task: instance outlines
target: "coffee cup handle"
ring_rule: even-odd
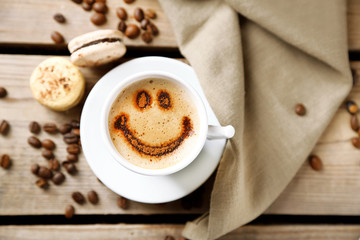
[[[212,139],[229,139],[233,137],[235,133],[235,131],[234,127],[230,125],[226,126],[216,126],[210,125],[209,124],[208,129],[207,139],[211,140]]]

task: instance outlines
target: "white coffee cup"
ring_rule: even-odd
[[[163,71],[149,71],[132,75],[127,78],[120,81],[119,82],[110,93],[106,100],[105,100],[101,118],[102,119],[101,124],[104,142],[108,150],[114,159],[123,166],[132,171],[139,174],[156,176],[163,175],[168,175],[180,171],[191,163],[198,155],[204,146],[207,139],[225,139],[233,137],[235,133],[234,128],[230,125],[225,127],[208,125],[208,118],[204,104],[201,98],[195,89],[174,75]],[[197,109],[200,122],[199,135],[197,143],[185,157],[175,165],[166,168],[158,169],[148,169],[137,166],[131,163],[121,155],[112,142],[109,131],[108,122],[109,113],[113,103],[122,91],[130,85],[138,81],[150,78],[159,78],[174,82],[181,85],[191,96]]]

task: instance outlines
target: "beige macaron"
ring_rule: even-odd
[[[68,48],[71,54],[71,60],[75,65],[83,67],[92,67],[102,65],[118,59],[122,57],[126,52],[126,46],[122,43],[123,35],[120,31],[116,30],[99,30],[87,33],[79,36],[71,40],[68,45]]]
[[[79,103],[84,94],[85,88],[85,80],[79,69],[67,59],[60,57],[52,57],[45,60],[38,65],[33,72],[30,78],[30,88],[35,99],[43,105],[51,109],[58,111],[64,111],[73,107]]]

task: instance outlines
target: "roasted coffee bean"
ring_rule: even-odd
[[[54,158],[52,159],[50,159],[48,163],[49,170],[50,169],[56,171],[58,171],[60,168],[60,164],[58,160]]]
[[[79,154],[80,152],[80,148],[78,144],[70,144],[67,148],[67,152],[70,154]]]
[[[358,119],[356,115],[351,115],[350,123],[351,127],[354,131],[358,131],[359,127]]]
[[[360,138],[359,137],[355,137],[351,139],[351,141],[354,147],[358,148],[359,150],[360,148]]]
[[[64,142],[68,144],[74,144],[78,142],[78,136],[73,133],[66,133],[63,138]]]
[[[163,239],[166,240],[175,240],[175,238],[173,236],[169,235],[168,235]]]
[[[47,159],[51,159],[54,158],[54,155],[52,151],[47,149],[44,149],[42,152],[42,156]]]
[[[69,174],[73,175],[74,174],[77,172],[77,168],[76,168],[75,164],[74,164],[70,162],[67,161],[63,162],[62,166],[63,164],[63,166]]]
[[[134,12],[134,16],[135,20],[138,20],[136,21],[141,22],[144,18],[144,13],[142,9],[140,8],[135,8]]]
[[[11,160],[8,154],[3,154],[0,159],[0,166],[5,169],[8,169],[9,168],[11,164]]]
[[[125,21],[127,18],[127,14],[126,10],[122,7],[118,7],[117,9],[116,7],[116,13],[119,18],[120,19]]]
[[[105,24],[107,20],[105,15],[103,13],[99,13],[95,12],[91,17],[90,19],[93,24],[96,25],[101,25]]]
[[[82,2],[82,0],[72,0],[73,2],[77,4],[81,4]]]
[[[35,148],[41,148],[42,145],[40,141],[37,137],[33,136],[32,136],[28,138],[28,141],[29,145],[30,145]]]
[[[118,30],[124,33],[125,33],[127,26],[125,22],[124,21],[120,21],[118,25]]]
[[[65,42],[64,38],[62,34],[56,31],[53,31],[51,34],[51,38],[54,42],[56,44],[61,44]]]
[[[67,123],[60,125],[58,130],[59,130],[60,133],[63,134],[69,133],[72,129],[72,125],[68,123]]]
[[[42,141],[42,147],[47,148],[45,149],[51,150],[55,149],[55,145],[56,146],[54,142],[53,141],[49,139],[46,139]]]
[[[78,161],[78,155],[76,154],[68,154],[67,156],[67,160],[68,162],[72,162],[73,163]]]
[[[40,132],[41,128],[38,122],[34,121],[32,121],[31,123],[30,121],[29,128],[30,132],[36,134],[38,134]]]
[[[66,205],[65,212],[65,217],[68,219],[72,218],[75,213],[75,209],[72,205],[68,205],[67,207]]]
[[[137,37],[139,35],[140,31],[139,27],[137,25],[133,24],[130,24],[126,27],[125,34],[128,38],[133,39]]]
[[[72,125],[72,128],[80,128],[80,122],[77,120],[73,120],[69,123]]]
[[[60,13],[56,13],[53,17],[55,21],[57,21],[59,23],[65,23],[66,21],[65,17]]]
[[[136,0],[124,0],[125,3],[130,4],[134,2]]]
[[[43,126],[43,130],[48,133],[53,134],[58,132],[58,130],[56,124],[52,123],[45,123]]]
[[[99,13],[106,13],[107,11],[107,5],[106,7],[105,3],[99,2],[97,2],[92,5],[94,6],[92,6],[95,11]]]
[[[63,181],[64,183],[65,178],[65,175],[63,173],[59,172],[57,172],[57,174],[56,172],[52,178],[52,182],[57,185],[60,185]]]
[[[357,104],[353,101],[350,100],[346,102],[346,106],[347,110],[350,114],[356,114],[358,110],[358,108]]]
[[[6,120],[2,120],[0,123],[0,134],[5,135],[6,135],[9,129],[9,124]]]
[[[49,187],[47,180],[43,179],[39,179],[36,181],[36,185],[41,188],[44,189],[45,189]]]
[[[88,201],[93,204],[97,204],[99,200],[98,195],[95,191],[91,190],[93,191],[89,191],[87,194]]]
[[[7,93],[6,89],[4,87],[0,87],[0,98],[2,98],[6,97]]]
[[[143,19],[140,24],[140,25],[143,30],[146,30],[147,25],[151,24],[149,23],[151,22],[147,19]]]
[[[79,138],[80,134],[80,129],[78,128],[73,128],[72,131],[72,133],[78,136]]]
[[[302,116],[306,114],[306,109],[304,105],[302,104],[297,104],[295,107],[295,113],[300,116]]]
[[[38,174],[39,169],[39,165],[37,164],[32,164],[31,168],[31,172],[36,175]]]
[[[143,33],[142,33],[141,37],[144,42],[146,43],[150,43],[152,40],[152,36],[149,32],[145,32]]]
[[[316,155],[312,155],[308,157],[310,165],[315,171],[320,171],[322,168],[322,163],[321,159],[317,156]]]
[[[78,192],[73,192],[72,195],[73,200],[77,203],[80,204],[84,204],[85,202],[85,198],[82,193]]]
[[[154,10],[150,9],[146,9],[144,12],[146,17],[147,17],[151,19],[155,19],[157,16]]]
[[[51,170],[46,167],[42,166],[40,166],[38,172],[38,176],[45,179],[49,179],[52,178],[53,175]]]
[[[119,196],[117,200],[117,204],[119,208],[123,209],[127,209],[128,207],[128,200],[125,198],[121,196]]]
[[[155,24],[154,24],[151,22],[147,25],[146,30],[146,31],[150,33],[155,36],[157,36],[159,33],[159,31]]]
[[[92,5],[85,2],[82,3],[82,8],[86,11],[90,11],[92,9]]]

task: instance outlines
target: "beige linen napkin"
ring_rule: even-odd
[[[313,148],[317,140],[352,87],[347,52],[346,1],[336,0],[240,0],[208,0],[159,0],[171,23],[181,51],[194,68],[211,105],[222,125],[232,124],[236,130],[236,136],[229,141],[219,166],[212,194],[209,212],[193,222],[187,224],[183,234],[190,239],[214,239],[252,220],[265,211],[286,187]],[[305,116],[295,115],[294,108],[298,102],[306,106],[307,111]]]

